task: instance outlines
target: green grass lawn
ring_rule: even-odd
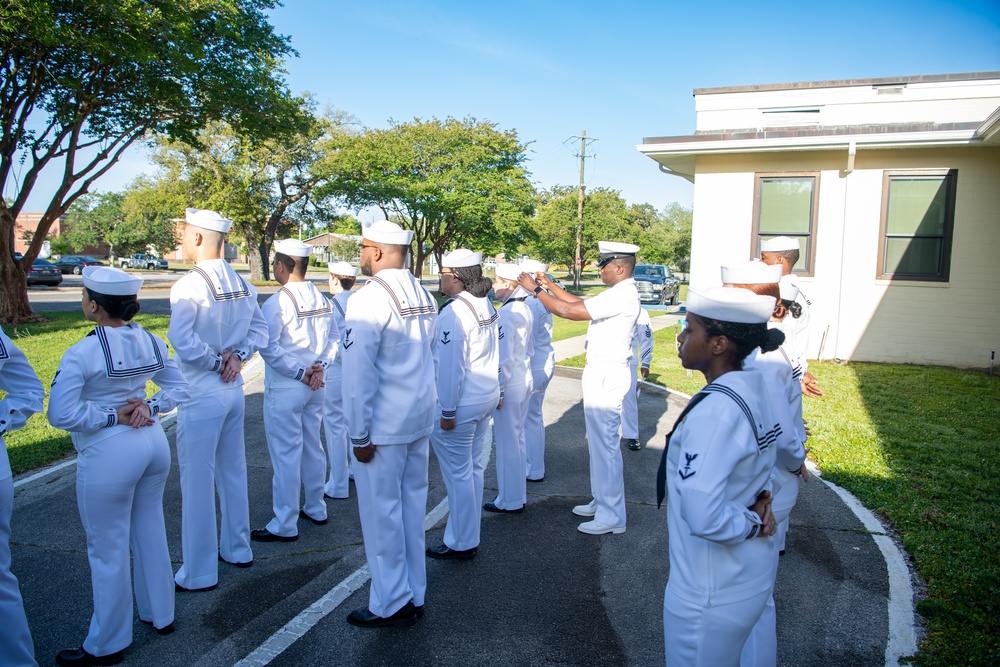
[[[810,454],[827,479],[851,491],[867,507],[887,520],[926,587],[926,596],[916,608],[924,620],[926,633],[912,664],[932,666],[1000,664],[1000,561],[997,554],[1000,550],[1000,478],[993,469],[1000,439],[1000,378],[973,371],[911,365],[852,363],[846,366],[814,362],[809,366],[827,397],[804,400],[804,415],[811,427]],[[700,372],[689,376],[675,353],[676,326],[655,332],[650,381],[690,395],[705,385]],[[583,367],[583,355],[564,361],[562,365]]]
[[[40,323],[4,327],[5,331],[25,354],[45,388],[45,407],[48,407],[48,390],[64,351],[88,334],[94,325],[85,319],[81,312],[45,313],[49,321]],[[73,447],[68,432],[52,427],[42,412],[32,416],[24,428],[6,435],[5,439],[12,469],[15,474],[52,462],[64,456]],[[135,319],[142,327],[165,339],[169,318],[165,316],[139,314]],[[153,392],[151,384],[149,394]]]

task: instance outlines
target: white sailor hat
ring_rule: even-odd
[[[328,269],[330,274],[342,276],[355,277],[359,274],[359,269],[347,262],[339,261],[340,262],[328,263]]]
[[[615,259],[633,256],[639,252],[639,246],[632,244],[608,241],[599,241],[598,248],[601,260],[597,265],[602,268],[611,261]]]
[[[689,290],[686,305],[687,311],[711,319],[728,322],[745,323],[767,323],[772,316],[776,301],[773,297],[758,295],[746,289],[738,288],[711,287],[703,290]]]
[[[229,233],[233,220],[224,217],[215,211],[191,208],[186,208],[186,223],[204,229],[224,233]]]
[[[496,277],[507,280],[513,281],[517,281],[519,276],[523,271],[521,264],[511,263],[504,263],[502,264],[497,264],[495,271]]]
[[[782,276],[779,282],[779,288],[781,299],[789,301],[794,301],[798,298],[800,291],[793,275],[789,274],[789,275]]]
[[[775,237],[761,240],[761,252],[779,252],[793,250],[800,250],[800,245],[799,240],[784,236]]]
[[[472,251],[464,248],[460,248],[446,254],[442,258],[442,267],[447,268],[458,268],[480,266],[482,259],[482,253]]]
[[[372,223],[372,224],[363,228],[362,233],[362,237],[375,243],[391,245],[409,245],[413,236],[413,230],[405,230],[395,223],[387,220],[381,220]]]
[[[90,290],[97,293],[113,296],[121,296],[136,295],[144,281],[143,277],[130,274],[117,268],[100,266],[85,266],[82,271],[84,285]]]
[[[274,249],[276,253],[280,253],[290,257],[307,257],[311,255],[314,247],[304,243],[296,239],[283,239],[274,242]]]
[[[721,276],[723,284],[775,284],[779,282],[782,270],[780,265],[769,265],[757,260],[752,260],[721,267]]]
[[[530,273],[545,273],[548,269],[548,265],[541,262],[541,261],[530,259],[522,261],[521,266],[524,271]]]

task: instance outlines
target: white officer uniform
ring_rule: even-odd
[[[44,391],[40,381],[24,355],[0,329],[0,387],[6,394],[0,401],[0,629],[0,650],[1,662],[12,667],[36,666],[33,645],[16,577],[11,572],[10,527],[13,505],[13,480],[3,435],[24,426],[29,417],[43,408]]]
[[[459,552],[479,547],[484,468],[482,458],[492,416],[500,397],[498,373],[499,365],[499,315],[488,297],[476,297],[463,290],[443,306],[437,318],[434,345],[434,355],[437,379],[438,417],[445,419],[455,419],[454,429],[446,431],[441,428],[439,419],[435,420],[431,443],[439,462],[449,499],[449,514],[443,541],[446,546]],[[453,268],[480,265],[482,253],[459,249],[442,258],[442,267]]]
[[[637,396],[638,368],[649,369],[652,359],[653,340],[652,335],[651,322],[648,312],[644,309],[640,308],[631,344],[632,356],[629,363],[631,384],[623,400],[621,415],[621,422],[622,438],[638,441],[639,433]]]
[[[802,290],[797,276],[792,273],[780,277],[780,283],[794,286],[798,293],[795,300],[801,307],[801,315],[797,318],[785,318],[780,328],[786,334],[785,351],[791,354],[795,364],[801,367],[803,374],[808,370],[809,326],[810,310],[812,302]],[[780,236],[767,239],[761,241],[761,252],[780,252],[792,250],[801,250],[799,240],[784,236]]]
[[[326,370],[336,357],[339,335],[330,301],[309,281],[295,282],[289,281],[277,292],[266,300],[261,309],[269,331],[269,342],[259,351],[265,363],[264,424],[273,471],[272,486],[274,516],[265,528],[272,535],[291,537],[298,535],[300,484],[304,489],[304,513],[318,522],[327,519],[327,510],[323,497],[326,478],[326,457],[320,433],[326,393],[323,387],[314,391],[301,381],[310,365],[319,364]],[[308,257],[313,247],[294,239],[275,241],[274,252],[297,258]]]
[[[47,419],[55,427],[70,431],[77,457],[77,500],[86,538],[93,587],[94,611],[83,649],[98,657],[124,650],[132,641],[132,580],[130,566],[130,544],[135,575],[135,597],[140,619],[162,629],[174,621],[174,589],[162,507],[163,491],[170,467],[169,445],[157,417],[190,398],[189,384],[170,356],[165,343],[133,322],[121,327],[99,326],[64,353],[51,387]],[[94,292],[113,296],[137,294],[143,279],[109,267],[84,267],[84,286]],[[117,410],[131,399],[144,397],[149,379],[162,389],[146,401],[155,424],[138,428],[118,422]]]
[[[539,481],[545,477],[544,455],[545,451],[545,430],[543,418],[544,395],[554,373],[555,365],[555,354],[551,339],[552,335],[553,321],[552,315],[539,300],[530,298],[525,302],[532,311],[534,319],[533,341],[534,351],[531,357],[532,390],[530,394],[525,423],[526,459],[526,476],[529,481]],[[536,260],[525,260],[521,265],[523,270],[530,274],[547,272],[548,266]]]
[[[354,448],[375,444],[374,458],[368,463],[353,462],[359,510],[371,580],[369,611],[385,619],[412,601],[415,606],[423,606],[426,586],[424,519],[428,484],[428,445],[435,413],[436,396],[432,347],[437,309],[435,301],[407,269],[383,269],[374,276],[348,301],[342,345],[345,408],[349,433]],[[378,221],[363,230],[363,237],[374,242],[408,246],[413,233],[387,221]]]
[[[764,375],[756,371],[729,371],[700,391],[706,396],[678,423],[668,444],[666,466],[669,536],[670,571],[663,602],[666,665],[737,666],[743,645],[771,595],[774,549],[774,539],[758,537],[760,518],[748,509],[767,486],[775,460],[774,441],[781,429],[771,405]],[[715,288],[703,292],[689,291],[687,311],[722,321],[766,322],[774,308],[774,299],[742,290]]]
[[[641,307],[634,279],[628,278],[584,302],[592,321],[588,325],[586,363],[582,378],[582,386],[589,455],[592,500],[589,506],[594,510],[594,521],[622,532],[626,525],[623,467],[619,438],[622,404],[631,384],[629,375],[632,352],[631,342]],[[640,249],[636,245],[601,241],[598,246],[602,257],[623,257],[636,254]]]
[[[324,417],[323,421],[329,467],[329,473],[324,492],[326,496],[339,499],[349,498],[350,460],[350,448],[344,411],[342,390],[343,378],[341,357],[338,353],[331,365],[327,368]],[[332,313],[339,336],[343,336],[347,301],[355,292],[343,291],[331,297]],[[346,262],[328,264],[329,273],[337,275],[355,277],[359,270]]]
[[[503,393],[503,405],[494,411],[494,433],[496,444],[496,461],[498,493],[493,505],[502,510],[518,510],[526,505],[526,453],[525,420],[532,384],[531,360],[534,350],[533,342],[534,326],[533,314],[526,302],[533,295],[518,285],[501,306],[499,313],[502,336],[500,358]],[[523,269],[517,263],[497,264],[496,275],[501,278],[516,281]]]
[[[175,283],[170,292],[171,314],[167,335],[195,400],[179,407],[176,440],[182,492],[182,564],[175,575],[175,582],[184,589],[197,590],[218,584],[218,556],[232,563],[246,563],[254,560],[248,537],[250,532],[244,434],[245,405],[242,374],[232,383],[224,383],[219,373],[223,352],[230,349],[245,362],[268,341],[267,325],[258,307],[256,289],[237,275],[223,258],[201,261],[194,269]],[[229,232],[232,221],[206,210],[187,209],[187,224],[223,233]],[[215,519],[215,493],[217,488],[221,513],[221,533]]]

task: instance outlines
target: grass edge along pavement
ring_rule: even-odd
[[[1000,478],[989,463],[997,460],[996,446],[1000,439],[1000,379],[980,372],[941,367],[853,362],[845,365],[813,362],[809,367],[826,393],[826,398],[804,400],[804,415],[810,425],[809,454],[827,479],[848,490],[892,528],[927,590],[916,608],[923,621],[923,633],[917,654],[909,660],[919,666],[1000,665],[1000,604],[995,592],[1000,589],[1000,532]],[[649,381],[688,394],[695,394],[705,382],[699,373],[689,378],[675,351],[676,326],[656,331]],[[559,363],[582,368],[585,358],[581,355]]]

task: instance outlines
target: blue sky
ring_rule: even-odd
[[[529,169],[538,187],[579,183],[578,137],[583,129],[597,140],[588,149],[587,186],[619,189],[629,203],[648,202],[659,208],[675,201],[690,207],[693,187],[685,181],[659,173],[655,163],[634,150],[643,137],[690,134],[696,125],[692,89],[705,87],[1000,70],[1000,1],[971,2],[846,0],[836,3],[662,2],[510,1],[288,0],[271,14],[278,32],[289,35],[300,56],[287,62],[288,81],[294,93],[311,92],[321,101],[353,114],[367,127],[385,127],[389,119],[472,117],[515,130],[529,146]],[[117,190],[149,166],[137,150],[96,185],[100,190]],[[35,211],[46,201],[34,195]]]

